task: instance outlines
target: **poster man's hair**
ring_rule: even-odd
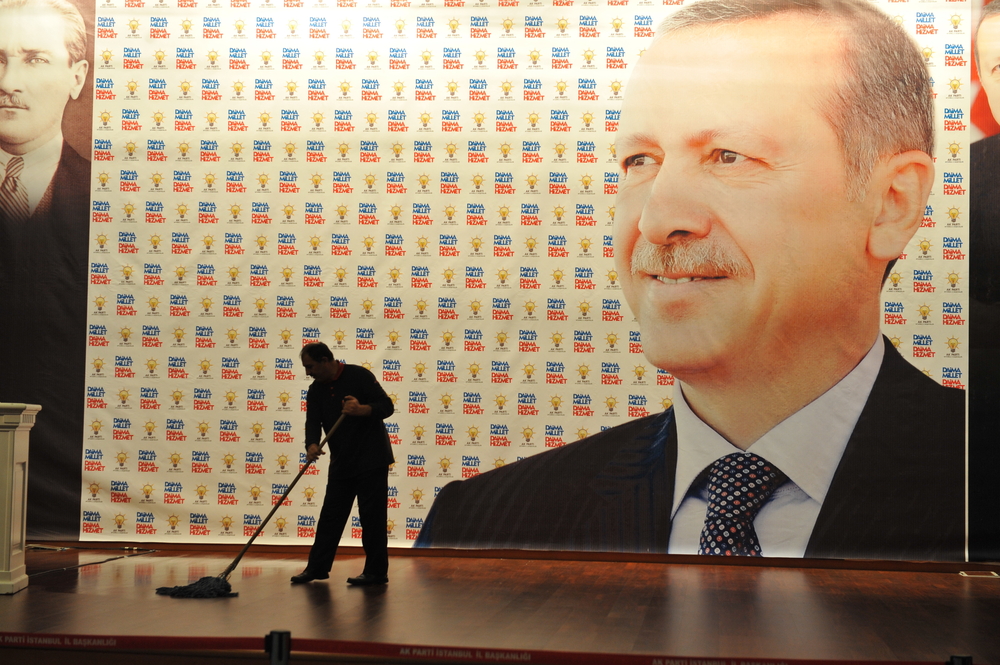
[[[85,22],[76,6],[66,0],[0,0],[0,10],[12,10],[33,8],[50,9],[59,14],[66,24],[66,35],[65,42],[70,58],[71,65],[87,58],[87,51],[86,42],[87,38]]]
[[[686,28],[736,23],[767,18],[788,13],[811,15],[840,23],[844,37],[844,76],[818,109],[828,120],[836,133],[847,165],[849,200],[862,200],[873,169],[880,158],[911,150],[919,150],[931,155],[933,150],[933,106],[929,73],[918,47],[900,26],[866,0],[701,0],[685,7],[666,19],[657,30],[656,41]]]

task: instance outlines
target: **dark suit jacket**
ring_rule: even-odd
[[[666,552],[669,544],[678,436],[671,411],[633,421],[555,450],[534,456],[462,482],[453,482],[441,490],[417,540],[418,547]],[[886,355],[870,396],[846,448],[808,544],[805,557],[929,560],[964,560],[965,518],[964,391],[942,387],[911,366],[885,339]]]
[[[79,532],[79,504],[80,470],[86,366],[88,261],[90,245],[90,163],[64,143],[59,165],[42,201],[27,222],[15,224],[0,218],[0,282],[4,291],[3,316],[5,320],[0,329],[0,347],[4,352],[4,366],[0,373],[0,401],[38,403],[44,408],[31,432],[28,533],[46,537],[76,537]]]
[[[971,147],[969,186],[969,256],[970,296],[982,303],[993,305],[1000,304],[1000,134],[974,142]]]

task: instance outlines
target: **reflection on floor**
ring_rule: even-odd
[[[304,567],[303,554],[248,554],[230,578],[237,598],[184,600],[154,595],[155,587],[181,585],[224,570],[235,554],[171,551],[145,553],[107,561],[133,552],[118,550],[71,549],[29,551],[30,587],[13,596],[0,596],[0,632],[105,635],[261,637],[273,630],[290,630],[293,637],[386,643],[629,654],[652,654],[707,658],[944,661],[952,654],[973,654],[975,663],[1000,663],[1000,578],[968,578],[953,572],[903,572],[649,563],[393,556],[388,587],[348,587],[346,578],[361,572],[363,561],[355,555],[337,558],[330,580],[291,587],[288,578]]]

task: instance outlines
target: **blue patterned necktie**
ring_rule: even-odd
[[[5,175],[0,185],[0,212],[9,221],[25,221],[30,214],[27,192],[20,178],[24,167],[24,160],[18,156],[12,156],[6,166]]]
[[[753,524],[754,519],[762,506],[778,486],[786,480],[787,476],[764,459],[748,453],[735,453],[716,460],[708,469],[709,506],[699,545],[699,554],[727,556],[762,556],[761,550]]]

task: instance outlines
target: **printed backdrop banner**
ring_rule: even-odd
[[[387,423],[397,461],[390,473],[388,534],[395,547],[414,540],[440,487],[671,406],[675,379],[643,358],[641,335],[619,289],[611,237],[619,175],[614,146],[624,83],[673,2],[396,0],[176,2],[101,0],[96,8],[87,352],[80,533],[83,540],[219,543],[241,541],[253,532],[303,464],[304,398],[308,382],[297,357],[303,342],[325,341],[338,357],[371,369],[395,402],[396,413]],[[967,196],[972,15],[969,2],[887,3],[883,7],[918,40],[934,81],[937,179],[920,229],[885,287],[883,331],[913,364],[943,384],[964,387],[967,370]],[[309,470],[258,542],[310,544],[324,495],[325,465]],[[356,512],[343,543],[361,544]]]

